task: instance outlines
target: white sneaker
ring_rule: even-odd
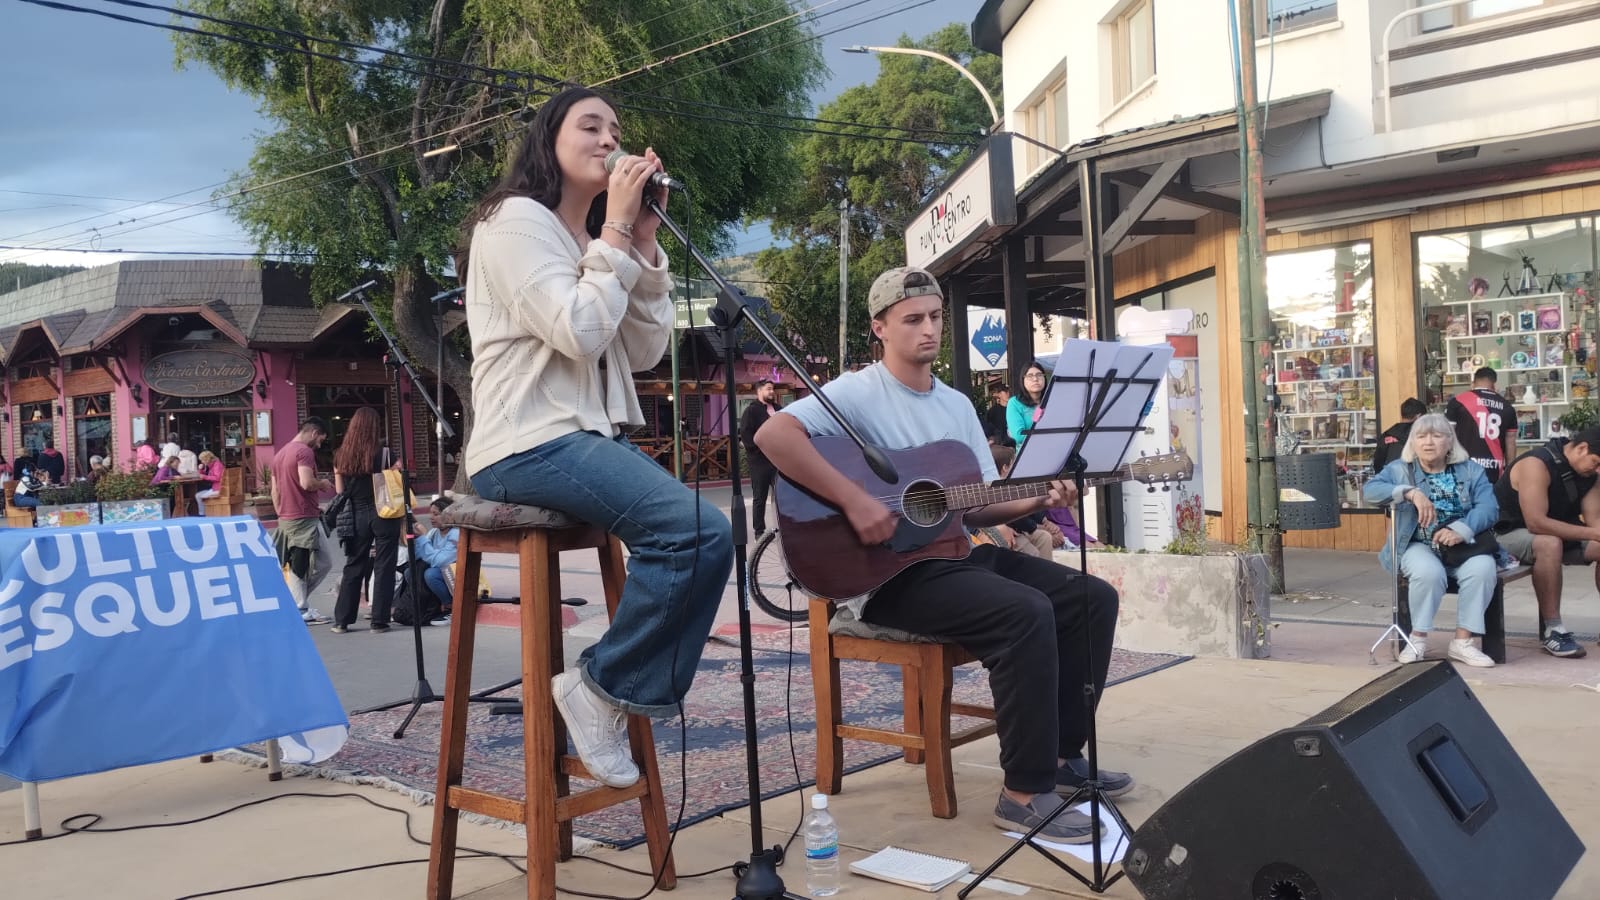
[[[1471,638],[1466,639],[1451,639],[1447,653],[1449,658],[1470,666],[1484,668],[1493,667],[1496,663],[1475,645]]]
[[[310,608],[302,611],[302,619],[307,625],[323,624],[331,620],[314,608]]]
[[[625,788],[637,782],[641,774],[631,756],[626,729],[626,713],[605,701],[584,683],[576,669],[570,669],[552,678],[554,702],[566,723],[579,757],[591,774],[606,785],[616,788]]]
[[[1409,664],[1421,661],[1425,658],[1426,647],[1422,639],[1413,637],[1409,642],[1403,643],[1398,656],[1399,664]]]

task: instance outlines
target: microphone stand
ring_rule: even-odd
[[[729,283],[694,245],[685,231],[668,214],[656,198],[647,194],[644,201],[719,289],[717,305],[709,312],[721,342],[728,414],[732,499],[730,515],[735,556],[734,568],[738,601],[748,787],[750,799],[751,856],[748,862],[734,865],[738,876],[735,900],[805,900],[787,891],[777,868],[782,856],[782,846],[764,847],[762,822],[756,700],[747,573],[747,528],[739,468],[740,439],[738,417],[732,414],[737,404],[737,389],[734,371],[738,323],[746,320],[791,369],[802,376],[807,371],[760,317],[752,314],[744,293]],[[814,395],[860,449],[874,473],[889,484],[898,482],[897,473],[882,450],[867,443],[820,389]]]
[[[392,735],[399,741],[424,703],[443,702],[443,697],[435,693],[427,679],[422,639],[421,592],[429,590],[421,577],[421,565],[413,549],[408,564],[406,576],[413,608],[412,625],[416,680],[412,695],[407,699],[390,702],[354,711],[358,714],[390,709],[410,702],[412,708]],[[402,370],[413,386],[413,397],[420,396],[430,408],[444,435],[453,437],[455,433],[424,388],[420,376],[397,342],[374,312],[365,292],[376,283],[368,281],[343,296],[357,298],[386,342],[389,350],[388,364],[394,368],[394,387],[396,400],[402,396]],[[402,461],[402,540],[414,538],[415,520],[411,506],[412,486],[409,468],[404,463],[406,453],[399,456]],[[518,678],[471,695],[468,700],[493,703],[498,701],[489,696],[520,683]],[[402,419],[402,448],[410,446]],[[377,577],[393,578],[393,573],[377,573]]]

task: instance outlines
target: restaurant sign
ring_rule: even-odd
[[[152,391],[172,397],[198,398],[237,393],[248,389],[256,377],[255,362],[243,354],[223,349],[191,349],[164,353],[149,360],[144,367],[144,381]]]
[[[252,405],[249,391],[206,397],[182,397],[163,395],[158,395],[155,409],[160,411],[179,412],[186,411],[231,410],[250,409]]]

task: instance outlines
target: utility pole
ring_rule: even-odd
[[[1279,519],[1272,394],[1263,377],[1263,362],[1270,360],[1275,333],[1266,293],[1262,134],[1263,130],[1257,98],[1255,0],[1237,0],[1238,47],[1237,88],[1240,137],[1241,212],[1238,245],[1238,271],[1242,339],[1241,368],[1244,395],[1248,549],[1268,556],[1273,592],[1283,591],[1284,575],[1282,536]]]
[[[839,246],[839,272],[840,302],[838,374],[842,375],[845,371],[847,357],[849,288],[848,279],[848,259],[850,251],[849,232],[849,218],[850,200],[846,198],[839,201],[840,221]]]

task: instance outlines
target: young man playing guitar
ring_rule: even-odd
[[[862,621],[952,639],[979,658],[990,672],[1004,781],[994,816],[996,826],[1026,832],[1061,805],[1087,779],[1088,765],[1082,757],[1087,721],[1082,687],[1092,676],[1097,699],[1107,676],[1118,607],[1118,595],[1108,583],[1050,561],[992,545],[979,545],[963,559],[923,559],[898,572],[871,594],[848,601]],[[943,333],[943,296],[936,279],[921,268],[903,267],[884,272],[873,284],[868,300],[872,331],[885,348],[882,361],[829,383],[823,389],[866,440],[891,451],[953,439],[966,445],[986,483],[998,478],[980,420],[969,398],[932,376]],[[860,544],[873,548],[896,536],[903,518],[870,492],[830,463],[809,440],[842,432],[817,400],[807,397],[771,417],[754,439],[782,476],[842,511]],[[1076,487],[1069,481],[1055,481],[1041,497],[996,503],[966,512],[965,523],[972,528],[1005,523],[1044,508],[1076,503]],[[1040,836],[1060,842],[1089,843],[1092,825],[1086,815],[1070,810],[1056,817]],[[1107,794],[1120,795],[1133,785],[1129,775],[1100,770]],[[785,554],[792,560],[808,548],[788,545],[791,535],[784,525]],[[1093,647],[1093,673],[1083,653],[1086,627]]]

